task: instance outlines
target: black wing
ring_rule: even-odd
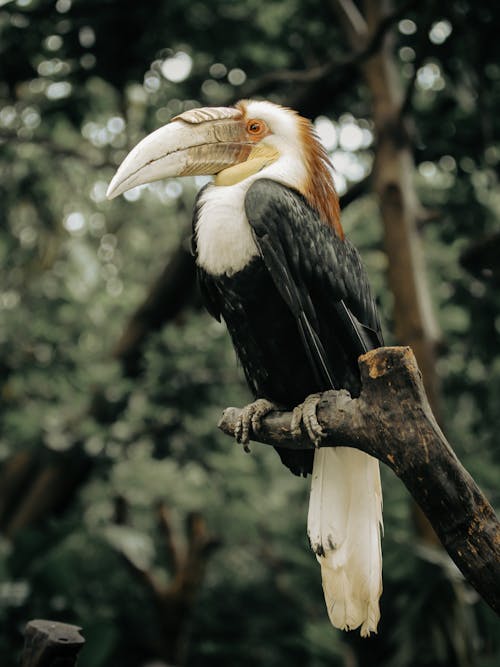
[[[245,201],[245,210],[263,259],[275,285],[296,319],[303,343],[320,388],[346,388],[355,393],[360,382],[352,379],[358,377],[357,358],[370,349],[383,345],[381,330],[375,303],[370,290],[366,272],[357,251],[349,241],[340,239],[328,225],[324,223],[299,193],[272,180],[260,179],[249,188]]]

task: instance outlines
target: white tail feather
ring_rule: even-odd
[[[379,600],[382,590],[382,559],[381,552],[382,496],[378,461],[366,454],[355,449],[324,447],[315,452],[308,517],[308,534],[311,545],[321,566],[323,588],[329,616],[333,625],[344,630],[351,630],[361,626],[361,635],[366,636],[375,631],[380,617]]]

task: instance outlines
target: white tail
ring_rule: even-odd
[[[321,566],[323,588],[329,617],[334,626],[343,630],[351,630],[361,626],[361,635],[366,636],[375,631],[380,617],[379,600],[382,590],[381,530],[382,526],[382,496],[378,461],[367,454],[351,448],[339,448],[324,447],[315,452],[308,517],[308,534],[311,545]]]

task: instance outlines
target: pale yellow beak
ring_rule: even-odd
[[[210,107],[187,111],[173,119],[171,122],[148,135],[133,148],[123,161],[109,185],[106,196],[111,199],[136,186],[168,177],[205,174],[214,175],[227,168],[246,161],[252,149],[252,143],[248,140],[242,114],[237,108]]]

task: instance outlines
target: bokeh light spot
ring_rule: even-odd
[[[160,69],[164,77],[171,82],[177,83],[185,80],[189,75],[191,71],[193,62],[191,56],[183,51],[179,51],[172,57],[166,58],[161,65]]]

